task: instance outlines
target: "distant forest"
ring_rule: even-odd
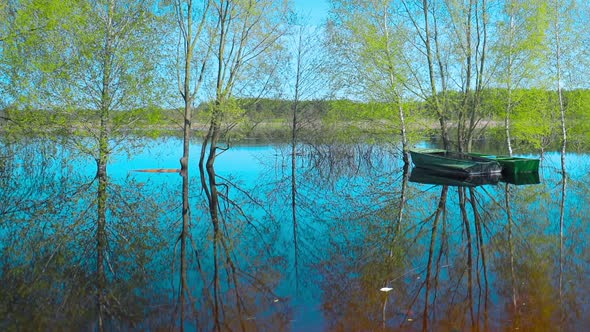
[[[397,137],[399,130],[399,119],[388,102],[366,102],[343,99],[335,100],[299,100],[300,121],[309,125],[303,125],[302,132],[310,139],[317,138],[320,131],[325,134],[327,129],[334,137],[351,137],[349,134]],[[234,102],[238,110],[233,122],[228,124],[234,131],[230,136],[235,139],[251,138],[282,139],[288,138],[294,100],[263,98],[237,98]],[[516,98],[512,122],[514,135],[520,142],[539,148],[542,142],[547,146],[555,146],[560,130],[555,110],[547,109],[545,105],[554,102],[558,97],[556,91],[532,90],[521,89],[512,93]],[[182,127],[182,109],[164,109],[159,106],[131,111],[115,112],[110,116],[126,116],[131,112],[140,119],[127,129],[145,135],[155,136],[164,135],[179,135]],[[571,140],[577,147],[586,148],[590,146],[590,90],[563,91],[564,102],[569,111],[566,118]],[[499,139],[502,134],[507,91],[503,89],[490,89],[483,92],[479,127],[481,135],[492,135]],[[429,101],[414,101],[405,103],[410,131],[420,135],[438,135],[435,113],[429,107]],[[7,108],[0,111],[0,118],[5,122],[10,118],[12,122],[39,121],[57,124],[67,122],[63,112],[53,112],[49,110],[20,110]],[[193,130],[204,130],[211,103],[201,103],[196,109]],[[92,119],[95,112],[91,110],[77,110],[81,119]],[[463,98],[460,93],[455,93],[451,99],[459,106]],[[47,130],[42,123],[38,123],[37,129]],[[543,116],[535,124],[535,114]],[[457,115],[450,113],[449,119]],[[60,126],[55,126],[53,130],[58,130]],[[32,129],[28,133],[38,132]],[[100,119],[94,116],[95,122]],[[75,119],[71,124],[75,127]]]

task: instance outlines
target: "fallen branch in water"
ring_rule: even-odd
[[[180,173],[180,169],[170,169],[158,168],[156,169],[141,169],[133,170],[131,171],[138,172],[157,173]]]

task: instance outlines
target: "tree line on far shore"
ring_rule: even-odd
[[[358,132],[369,133],[360,129],[370,123],[378,123],[380,126],[371,126],[370,132],[377,135],[386,135],[395,140],[398,134],[399,119],[391,112],[389,103],[383,102],[372,102],[344,99],[318,99],[301,101],[300,109],[302,113],[300,120],[316,123],[321,126],[323,131],[328,130],[351,133]],[[545,106],[551,101],[557,99],[556,91],[533,89],[520,89],[512,92],[514,98],[519,101],[514,105],[512,124],[515,139],[529,150],[548,149],[557,147],[559,134],[558,121],[555,110]],[[288,99],[258,98],[236,98],[235,103],[241,116],[235,118],[235,128],[234,139],[261,138],[280,140],[287,139],[292,115],[293,101]],[[169,109],[153,106],[151,107],[115,112],[113,116],[142,115],[126,130],[147,136],[156,137],[162,135],[179,135],[182,121],[182,112],[178,109]],[[569,90],[563,91],[564,102],[568,109],[566,120],[572,140],[579,149],[587,149],[590,141],[590,89]],[[502,140],[503,136],[502,130],[507,93],[505,89],[487,89],[483,94],[479,136]],[[47,123],[53,124],[66,123],[67,119],[63,118],[63,112],[48,110],[7,108],[0,111],[0,117],[19,123],[37,120],[36,126],[32,126],[28,132],[33,135],[47,132],[50,127],[53,132],[60,133],[59,126],[47,127]],[[404,104],[409,119],[409,132],[419,133],[418,137],[425,138],[424,133],[434,136],[438,135],[436,118],[427,101],[411,101]],[[209,103],[202,103],[195,108],[195,120],[192,125],[193,130],[202,129],[205,124]],[[85,122],[93,118],[94,110],[88,109],[81,109],[76,111]],[[314,126],[305,131],[310,140],[314,138]],[[453,98],[455,103],[459,104],[463,97],[456,92]],[[79,125],[74,118],[69,128]],[[449,113],[449,120],[457,115]],[[95,115],[94,121],[99,121]]]

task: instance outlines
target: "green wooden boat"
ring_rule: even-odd
[[[519,173],[534,173],[538,172],[540,160],[535,158],[514,157],[506,156],[502,156],[490,155],[475,153],[471,153],[469,154],[477,157],[481,157],[496,161],[502,166],[502,173],[506,175],[513,175]]]
[[[446,175],[463,177],[467,175],[479,175],[501,173],[502,169],[501,165],[496,161],[481,157],[463,153],[455,152],[439,149],[420,149],[416,148],[410,150],[412,161],[416,167],[435,171]]]

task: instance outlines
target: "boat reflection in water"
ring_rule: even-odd
[[[459,177],[455,174],[452,176],[447,176],[432,170],[416,167],[412,169],[409,180],[410,182],[426,184],[454,186],[461,187],[473,187],[485,185],[494,185],[500,182],[516,185],[524,185],[539,184],[540,180],[538,172],[533,172],[508,174],[502,175],[498,173],[494,173],[475,175],[466,174],[465,176]]]
[[[518,185],[525,185],[540,184],[540,180],[538,171],[533,172],[529,172],[509,173],[503,173],[500,181],[511,184]]]
[[[446,176],[435,171],[417,167],[412,169],[409,181],[412,182],[425,184],[442,185],[464,187],[474,187],[483,185],[496,184],[501,180],[501,173],[491,173],[479,175],[471,175],[467,174],[463,177],[453,176]]]

